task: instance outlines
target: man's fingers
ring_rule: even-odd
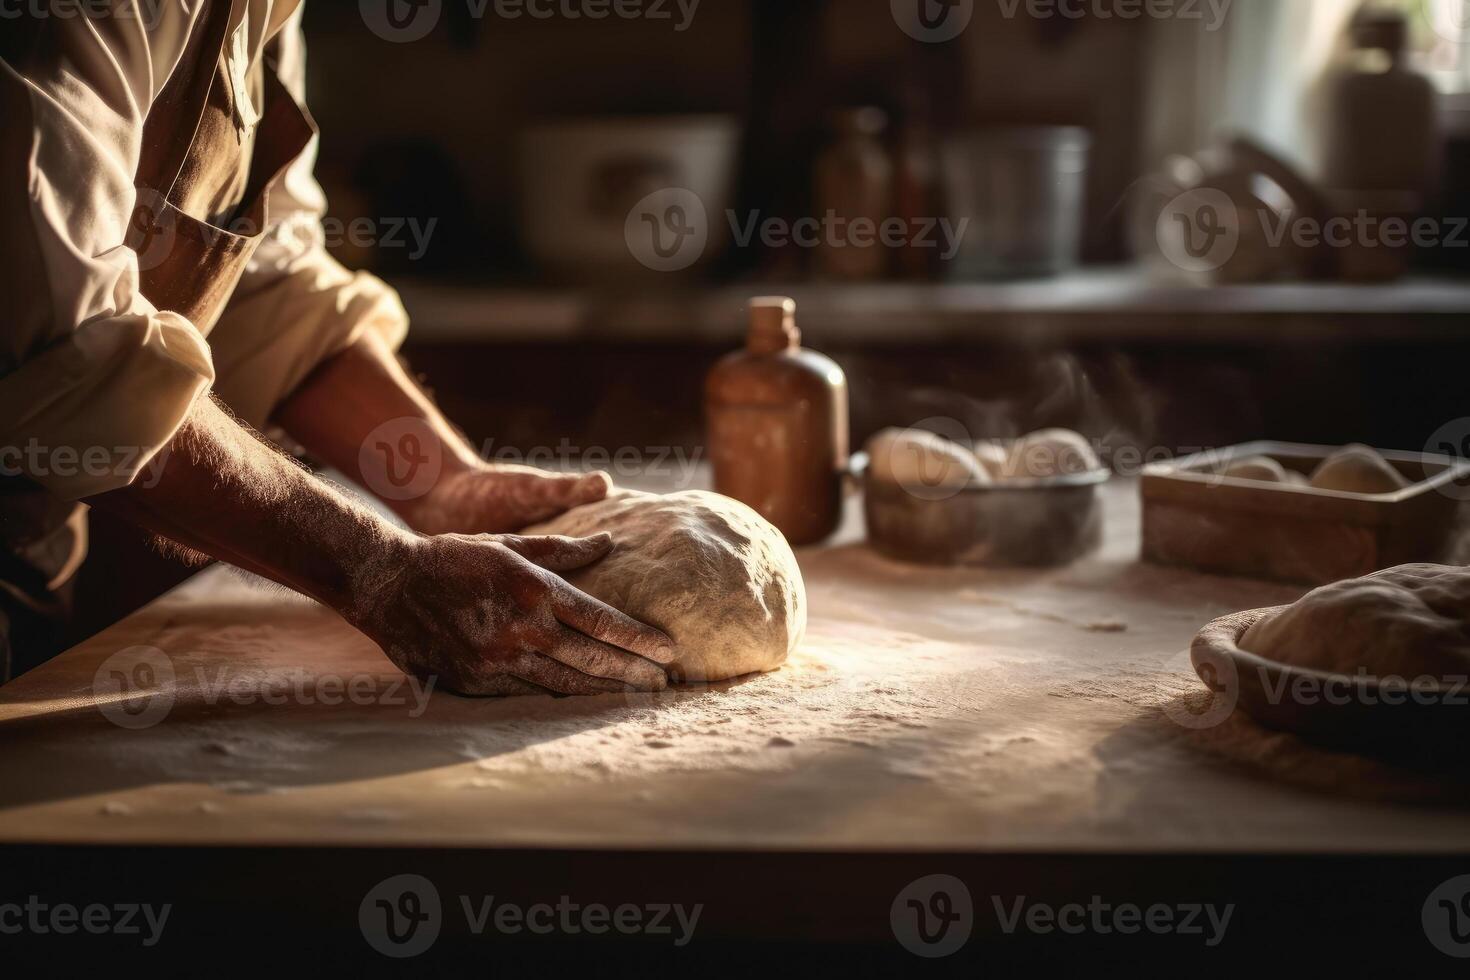
[[[656,678],[648,678],[642,683],[589,675],[550,656],[537,652],[529,652],[516,657],[506,666],[509,673],[522,680],[554,693],[568,695],[591,695],[632,691],[647,692],[662,690],[668,683],[661,670]]]
[[[565,493],[564,501],[568,509],[603,500],[611,490],[613,485],[610,476],[599,470],[568,481],[562,488]]]
[[[551,648],[544,651],[549,656],[583,673],[596,677],[617,680],[638,690],[659,691],[667,686],[667,675],[663,668],[637,655],[591,638],[573,629],[561,627]]]
[[[674,660],[676,653],[673,641],[659,630],[640,622],[562,581],[553,589],[552,602],[556,617],[564,624],[590,637],[626,651],[630,651],[661,665],[667,665]]]
[[[608,534],[604,533],[584,538],[573,538],[561,536],[548,536],[530,537],[514,535],[497,536],[497,541],[532,563],[552,572],[568,572],[587,566],[605,556],[613,548],[613,538]]]

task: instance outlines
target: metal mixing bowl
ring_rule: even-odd
[[[1098,488],[1112,476],[1107,468],[1053,478],[1010,480],[1000,483],[943,490],[920,488],[919,492],[870,476],[866,454],[857,454],[853,468],[864,489],[864,507],[869,540],[878,552],[898,560],[927,565],[952,565],[1046,567],[1071,563],[1095,548],[1101,541],[1102,519]]]

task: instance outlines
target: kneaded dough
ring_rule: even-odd
[[[1011,448],[1006,465],[1006,475],[1010,478],[1033,478],[1040,479],[1091,472],[1102,468],[1102,463],[1086,439],[1075,431],[1064,429],[1046,429],[1028,435],[1018,440]]]
[[[1362,494],[1380,494],[1393,493],[1410,485],[1409,481],[1374,449],[1361,445],[1350,445],[1340,450],[1322,462],[1311,477],[1310,483],[1314,488]]]
[[[696,491],[663,496],[616,490],[608,499],[578,508],[522,533],[581,537],[606,532],[614,536],[614,551],[594,565],[565,575],[570,584],[641,621],[665,631],[675,642],[678,656],[668,672],[675,682],[717,681],[778,668],[799,643],[806,628],[806,594],[797,561],[782,533],[744,504],[718,494]]]
[[[1470,675],[1470,568],[1418,564],[1401,566],[1319,588],[1281,612],[1255,623],[1239,642],[1242,649],[1282,663],[1354,676],[1361,671],[1370,676],[1399,678],[1409,683],[1424,676],[1443,679]]]
[[[1229,478],[1261,482],[1282,483],[1293,482],[1282,464],[1273,458],[1265,456],[1253,456],[1234,462],[1225,469],[1222,475]]]
[[[866,446],[870,459],[870,472],[875,478],[913,489],[961,488],[992,483],[989,473],[971,449],[924,430],[891,428],[878,433]]]

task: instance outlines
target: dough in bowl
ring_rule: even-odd
[[[1239,644],[1242,649],[1281,663],[1353,676],[1365,671],[1369,676],[1398,678],[1410,682],[1422,677],[1449,678],[1470,676],[1470,568],[1417,564],[1401,566],[1319,588],[1279,613],[1260,620],[1246,632]]]
[[[797,561],[782,533],[741,502],[710,492],[685,492],[662,496],[617,490],[606,500],[580,507],[522,533],[529,535],[590,536],[604,531],[614,536],[615,549],[600,562],[565,576],[572,585],[639,620],[663,630],[675,641],[679,654],[668,672],[675,682],[717,681],[778,668],[802,639],[806,624],[806,593]]]
[[[1091,472],[1102,468],[1102,462],[1084,436],[1074,431],[1065,429],[1047,429],[1032,433],[1016,441],[1010,451],[1006,466],[1006,477],[1044,479]]]
[[[992,483],[989,473],[969,446],[956,443],[924,430],[890,428],[878,433],[867,445],[873,477],[918,492],[948,488],[955,489]]]

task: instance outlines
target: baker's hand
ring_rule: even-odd
[[[605,556],[613,545],[610,535],[587,538],[447,535],[414,539],[385,563],[378,582],[363,582],[348,620],[376,641],[393,662],[409,673],[467,696],[538,693],[581,694],[626,691],[660,691],[668,685],[664,667],[674,659],[674,646],[668,636],[571,587],[559,574],[589,565]]]
[[[428,535],[455,533],[479,534],[511,532],[555,517],[567,510],[604,499],[613,485],[609,476],[602,472],[562,475],[522,466],[487,463],[466,471],[445,474],[434,489],[402,511],[406,520],[415,530]]]

